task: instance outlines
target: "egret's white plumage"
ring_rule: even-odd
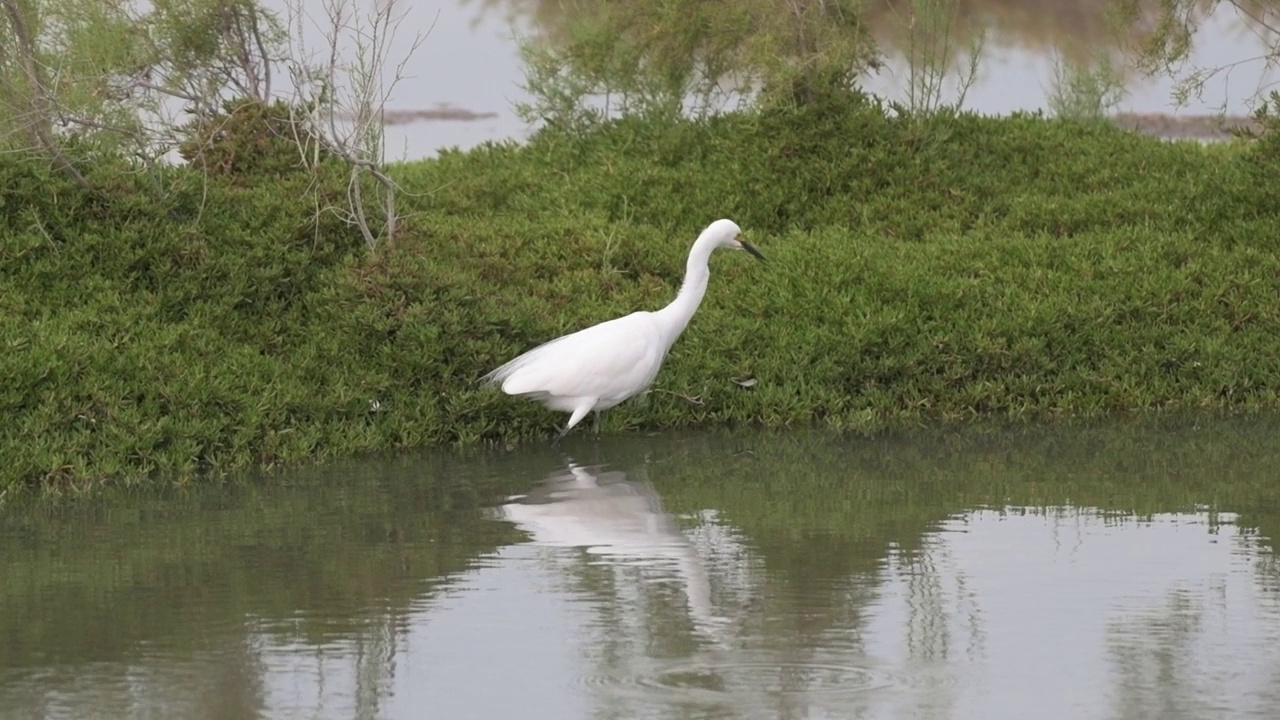
[[[684,281],[676,298],[662,310],[641,311],[595,325],[545,343],[517,357],[486,375],[483,380],[500,384],[504,393],[536,400],[551,409],[572,413],[560,438],[591,412],[609,409],[646,389],[654,381],[669,349],[686,327],[699,306],[707,287],[710,255],[717,248],[743,249],[762,259],[760,252],[742,239],[740,227],[729,219],[714,221],[701,233],[690,250]]]

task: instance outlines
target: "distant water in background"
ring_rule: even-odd
[[[489,140],[526,139],[531,131],[516,115],[512,105],[530,98],[522,86],[524,77],[517,46],[518,38],[536,34],[531,22],[521,16],[519,1],[489,6],[460,0],[444,3],[402,3],[403,20],[388,53],[388,81],[398,63],[403,62],[402,78],[391,93],[388,108],[403,119],[419,119],[388,126],[387,140],[389,160],[427,158],[448,147],[469,148]],[[1051,53],[1020,43],[1016,37],[989,36],[975,82],[967,91],[963,107],[986,114],[1005,114],[1020,110],[1047,110],[1054,79],[1054,58]],[[1136,126],[1164,135],[1184,134],[1166,115],[1197,117],[1225,110],[1227,115],[1248,115],[1248,101],[1266,81],[1259,63],[1247,63],[1207,84],[1202,96],[1183,108],[1175,108],[1172,101],[1173,81],[1167,78],[1133,79],[1117,112],[1158,118],[1130,118]],[[1215,13],[1197,36],[1196,48],[1189,66],[1224,66],[1263,54],[1265,45],[1228,7]],[[907,75],[905,64],[891,57],[887,66],[864,83],[867,90],[891,98],[902,98]],[[306,3],[313,16],[294,35],[315,51],[325,48],[319,4]],[[283,13],[287,0],[266,0],[266,6]],[[415,34],[426,36],[417,51],[410,54]],[[1191,122],[1189,136],[1212,124]],[[950,87],[946,98],[954,99],[958,88]]]

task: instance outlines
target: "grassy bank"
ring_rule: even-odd
[[[1245,150],[1163,142],[1111,128],[1026,117],[902,119],[855,100],[803,111],[734,115],[702,122],[619,121],[579,138],[546,132],[525,146],[497,145],[395,168],[410,215],[398,244],[369,254],[357,232],[325,216],[315,223],[309,176],[269,169],[216,177],[177,168],[161,179],[127,175],[107,163],[88,172],[103,190],[91,195],[32,163],[0,159],[0,338],[2,488],[141,478],[151,473],[274,464],[436,443],[543,438],[565,418],[475,384],[485,370],[551,336],[640,307],[657,308],[674,294],[692,238],[712,218],[733,217],[770,259],[766,266],[733,254],[715,256],[710,293],[649,395],[606,414],[606,431],[736,424],[825,426],[858,430],[977,420],[1040,421],[1152,412],[1254,412],[1280,409],[1280,234],[1280,156],[1266,143]],[[749,374],[759,383],[749,391],[731,381]]]

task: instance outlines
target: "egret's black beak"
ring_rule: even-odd
[[[738,239],[739,242],[742,248],[760,260],[764,261],[766,259],[759,250],[744,240]]]

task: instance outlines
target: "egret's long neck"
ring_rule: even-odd
[[[703,299],[707,286],[709,275],[708,262],[714,246],[701,238],[695,242],[688,258],[684,280],[676,297],[669,305],[655,313],[662,327],[667,346],[670,347],[687,326]]]

